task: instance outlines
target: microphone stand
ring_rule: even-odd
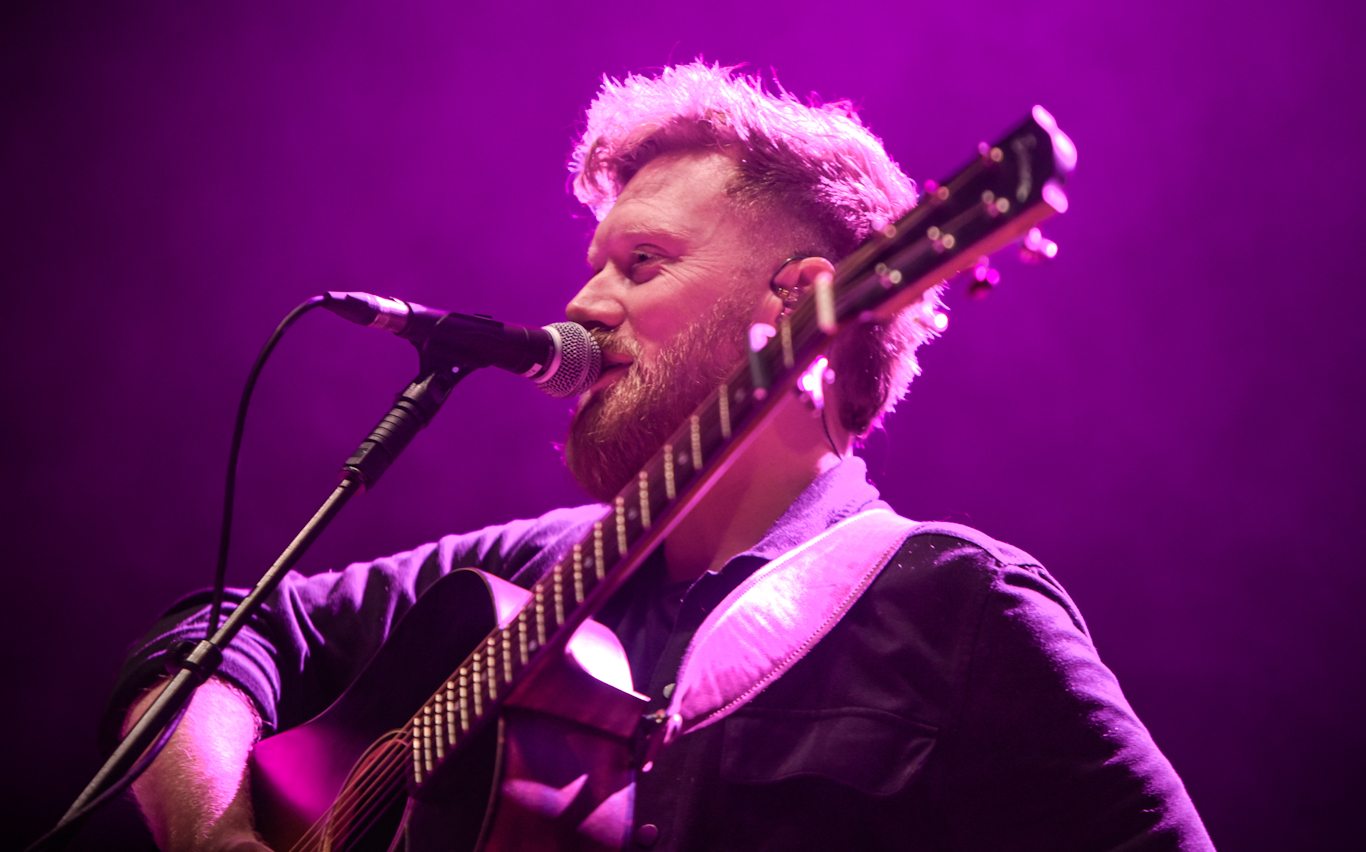
[[[54,828],[28,848],[27,852],[64,847],[103,795],[130,771],[144,752],[189,701],[196,689],[215,673],[222,660],[222,651],[277,587],[281,580],[352,496],[371,488],[421,429],[425,428],[443,405],[452,390],[476,365],[438,362],[423,353],[419,374],[397,397],[391,409],[343,466],[340,483],[213,636],[199,642],[178,666],[179,671],[126,736]]]

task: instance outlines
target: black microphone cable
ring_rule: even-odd
[[[224,502],[220,525],[220,539],[209,619],[205,639],[216,633],[225,591],[227,563],[235,497],[236,475],[248,408],[257,381],[267,360],[284,334],[303,314],[322,305],[325,297],[316,295],[296,307],[283,319],[261,350],[247,378],[240,398],[232,437],[225,481]],[[157,739],[126,773],[78,811],[64,815],[58,824],[26,848],[25,852],[62,848],[73,838],[80,825],[96,810],[124,792],[146,771],[164,749],[184,718],[189,706],[188,701],[162,730]],[[197,642],[183,639],[171,652],[166,668],[171,672]]]
[[[267,361],[286,332],[303,314],[320,307],[334,307],[338,296],[360,296],[375,300],[367,294],[330,294],[310,297],[288,313],[262,347],[245,381],[236,413],[225,478],[218,553],[208,621],[206,625],[205,640],[216,633],[222,613],[234,510],[237,474],[248,409],[258,380]],[[549,333],[553,341],[553,362],[530,378],[549,395],[559,397],[579,394],[595,379],[600,368],[600,354],[583,327],[570,323],[558,323],[540,330]],[[50,830],[26,848],[27,852],[64,847],[90,814],[129,788],[162,752],[181,722],[189,706],[187,702],[160,733],[157,739],[126,773],[95,798],[76,811],[68,813]],[[198,643],[186,638],[170,650],[166,666],[172,672]],[[381,300],[413,309],[397,300]],[[415,305],[417,310],[445,314]],[[559,372],[564,355],[566,370]],[[421,352],[423,345],[415,340]]]

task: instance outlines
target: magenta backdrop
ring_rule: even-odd
[[[1003,262],[1004,286],[983,304],[953,296],[953,328],[925,354],[926,376],[865,454],[888,499],[907,515],[972,523],[1041,557],[1081,603],[1103,655],[1188,785],[1221,849],[1333,848],[1358,835],[1363,752],[1359,533],[1363,516],[1361,275],[1350,255],[1362,229],[1362,75],[1353,55],[1366,28],[1357,3],[784,3],[597,4],[389,2],[81,3],[25,0],[0,11],[0,269],[9,313],[1,339],[10,479],[4,495],[4,667],[7,833],[21,846],[54,820],[95,769],[94,724],[125,648],[175,596],[210,582],[231,414],[250,360],[280,316],[306,297],[327,289],[362,289],[531,325],[555,320],[582,279],[589,219],[564,192],[567,147],[599,77],[697,56],[773,69],[790,90],[852,99],[913,178],[942,177],[1037,101],[1052,110],[1081,149],[1069,213],[1050,229],[1062,253],[1047,269]],[[375,491],[358,500],[303,564],[309,572],[580,499],[554,451],[569,411],[512,376],[477,374]],[[342,461],[416,367],[406,343],[312,314],[285,341],[261,383],[245,447],[232,582],[250,582],[326,494]],[[97,819],[79,848],[141,848],[145,838],[126,804]]]

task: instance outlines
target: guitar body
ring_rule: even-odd
[[[506,850],[563,848],[591,852],[622,848],[629,830],[634,788],[629,741],[646,700],[629,689],[629,668],[614,634],[594,621],[584,623],[560,661],[510,695],[500,719],[469,735],[441,772],[419,787],[411,778],[412,746],[399,734],[414,709],[435,693],[490,632],[514,618],[528,597],[527,591],[478,570],[461,569],[441,579],[422,595],[352,686],[332,706],[310,722],[260,741],[251,755],[251,781],[259,831],[274,850],[388,850],[401,830],[408,849]]]
[[[446,776],[453,785],[465,782],[465,790],[451,790],[445,784],[425,785],[410,801],[404,830],[409,850],[476,849],[485,852],[545,852],[550,849],[577,852],[609,852],[623,848],[629,838],[634,800],[634,773],[628,741],[562,717],[509,707],[498,722],[493,782],[486,790],[487,808],[472,812],[469,805],[478,802],[477,787],[464,776],[471,763]]]

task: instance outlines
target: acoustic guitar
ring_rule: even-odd
[[[590,619],[626,581],[770,418],[783,395],[795,392],[835,335],[859,323],[885,321],[903,309],[917,310],[916,322],[939,323],[939,316],[915,304],[929,287],[969,269],[979,289],[995,282],[986,257],[1018,239],[1030,253],[1050,255],[1056,248],[1038,234],[1037,223],[1068,208],[1061,184],[1076,162],[1075,148],[1047,111],[1036,105],[1027,119],[995,144],[980,143],[976,156],[950,180],[926,184],[921,202],[901,219],[872,236],[771,329],[772,335],[687,419],[563,559],[527,590],[470,568],[454,571],[425,592],[349,690],[317,719],[259,742],[252,755],[252,785],[261,833],[276,850],[387,850],[406,842],[413,849],[566,850],[620,850],[630,837],[634,780],[645,741],[661,719],[642,717],[647,700],[632,689],[628,664],[615,635]]]

